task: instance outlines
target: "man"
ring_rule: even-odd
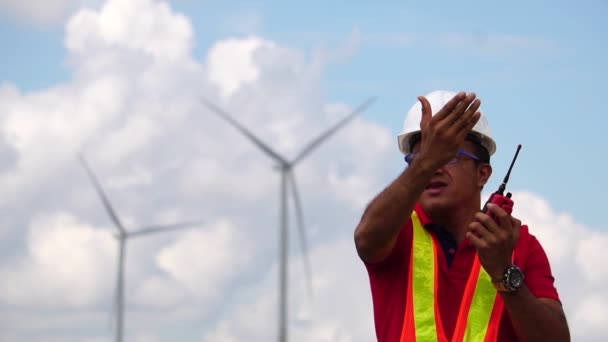
[[[421,96],[406,117],[404,131],[399,137],[399,146],[409,166],[368,205],[355,231],[356,248],[368,271],[373,299],[376,334],[379,341],[570,341],[569,331],[546,255],[541,245],[521,222],[499,206],[489,204],[487,214],[480,211],[482,190],[492,173],[490,158],[496,147],[486,120],[480,109],[480,101],[474,93],[435,91],[425,97]]]

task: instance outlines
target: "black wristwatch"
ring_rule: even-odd
[[[520,268],[515,265],[511,265],[504,271],[503,279],[497,280],[493,280],[493,284],[497,291],[502,292],[509,292],[509,293],[518,291],[522,287],[524,283],[524,275]]]

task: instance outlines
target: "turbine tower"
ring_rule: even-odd
[[[280,155],[263,142],[225,111],[203,97],[202,103],[209,109],[218,115],[239,131],[256,146],[272,159],[280,173],[280,202],[279,215],[280,219],[279,236],[279,252],[280,256],[279,279],[278,342],[287,342],[288,338],[287,324],[288,318],[287,302],[288,254],[288,208],[287,201],[289,189],[291,189],[296,212],[296,216],[301,246],[304,256],[305,269],[309,292],[312,293],[312,282],[310,264],[308,258],[307,243],[304,230],[302,209],[293,169],[296,165],[322,143],[350,121],[357,115],[362,112],[374,102],[375,98],[371,97],[347,116],[306,145],[294,159],[289,160]]]
[[[83,156],[80,154],[79,159],[95,188],[97,193],[101,200],[107,213],[118,230],[114,236],[118,241],[119,252],[118,255],[118,262],[117,279],[114,305],[116,306],[116,321],[115,342],[123,342],[124,316],[124,263],[126,250],[126,246],[128,239],[156,233],[178,230],[186,228],[200,224],[200,221],[193,221],[177,223],[166,225],[154,225],[141,228],[134,231],[127,231],[118,216],[111,204],[102,187]]]

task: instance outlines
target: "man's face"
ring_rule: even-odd
[[[427,185],[420,197],[419,201],[423,208],[431,215],[440,215],[446,211],[453,210],[461,206],[468,208],[473,205],[480,206],[480,193],[483,186],[487,181],[491,174],[492,170],[490,165],[485,163],[478,163],[472,158],[462,154],[455,163],[440,167]],[[474,144],[469,141],[465,141],[459,148],[474,155]],[[413,152],[418,152],[420,143],[414,146]]]

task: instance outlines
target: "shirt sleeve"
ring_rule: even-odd
[[[372,263],[364,262],[368,272],[372,276],[376,274],[394,270],[403,266],[404,260],[409,260],[406,254],[409,250],[409,246],[411,245],[412,233],[411,222],[407,222],[401,230],[391,251],[384,259]]]
[[[554,285],[554,277],[553,277],[549,261],[543,248],[535,236],[529,234],[530,239],[524,273],[526,285],[535,297],[540,298],[550,298],[561,302],[557,290]]]
[[[391,251],[384,259],[377,262],[370,263],[364,262],[369,276],[370,286],[373,304],[374,314],[374,320],[376,335],[378,341],[398,341],[400,334],[405,312],[406,291],[403,290],[407,288],[407,275],[409,255],[411,248],[412,232],[411,225],[406,224],[401,230]]]

